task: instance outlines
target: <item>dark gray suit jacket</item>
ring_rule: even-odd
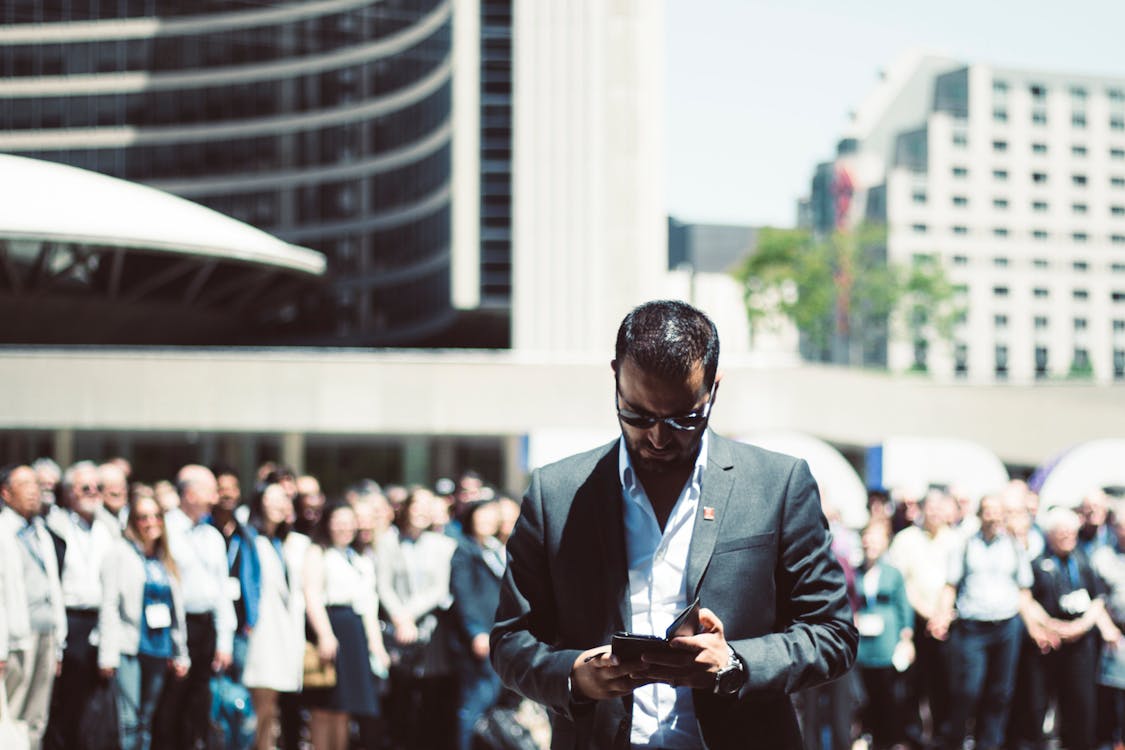
[[[815,483],[805,462],[712,435],[686,572],[688,600],[696,596],[723,621],[726,637],[748,668],[748,682],[736,697],[723,697],[698,689],[693,695],[702,737],[708,748],[801,748],[801,740],[789,693],[841,676],[854,662],[858,640],[847,599],[843,572],[834,558]],[[616,442],[533,471],[518,523],[508,545],[509,561],[491,640],[493,663],[506,686],[551,709],[554,748],[629,748],[632,697],[581,704],[571,702],[568,681],[574,661],[582,650],[609,643],[613,633],[630,621],[622,498]],[[704,507],[713,508],[714,520],[704,520]]]

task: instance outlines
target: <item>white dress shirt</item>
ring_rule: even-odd
[[[48,515],[48,526],[66,542],[66,548],[61,583],[65,607],[69,609],[98,610],[102,603],[102,565],[114,546],[114,535],[110,529],[96,514],[93,523],[88,523],[74,511],[55,508]]]
[[[179,508],[166,512],[165,525],[171,553],[178,569],[185,614],[212,614],[217,640],[216,651],[230,654],[237,622],[232,600],[228,596],[226,584],[229,573],[226,545],[222,533],[204,519],[195,524]]]
[[[630,632],[663,636],[677,614],[688,604],[685,577],[690,544],[701,493],[702,477],[707,458],[707,436],[704,432],[693,472],[679,495],[662,532],[651,504],[631,465],[624,438],[619,442],[619,473],[623,492],[626,553],[629,569],[629,596],[632,616]],[[699,748],[701,744],[694,708],[691,688],[655,683],[634,690],[631,741],[633,748],[656,747],[672,749]]]

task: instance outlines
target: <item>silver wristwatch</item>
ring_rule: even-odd
[[[732,647],[728,643],[729,659],[727,665],[718,670],[715,674],[714,694],[719,695],[731,696],[737,694],[744,684],[746,676],[743,663]]]

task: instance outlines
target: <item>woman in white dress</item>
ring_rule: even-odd
[[[305,605],[300,566],[309,543],[307,537],[292,531],[289,520],[293,513],[293,504],[288,494],[279,483],[270,483],[259,489],[251,499],[249,524],[257,533],[255,543],[261,566],[261,587],[258,622],[250,634],[243,680],[250,692],[257,718],[255,745],[258,750],[273,750],[279,693],[296,693],[302,687]]]

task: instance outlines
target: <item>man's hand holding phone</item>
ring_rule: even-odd
[[[643,676],[647,682],[662,682],[677,687],[687,687],[710,690],[714,687],[716,679],[715,674],[730,662],[730,651],[726,641],[722,623],[711,610],[702,607],[699,611],[699,633],[689,636],[678,636],[670,640],[671,649],[654,651],[642,655],[643,671],[633,676]]]

